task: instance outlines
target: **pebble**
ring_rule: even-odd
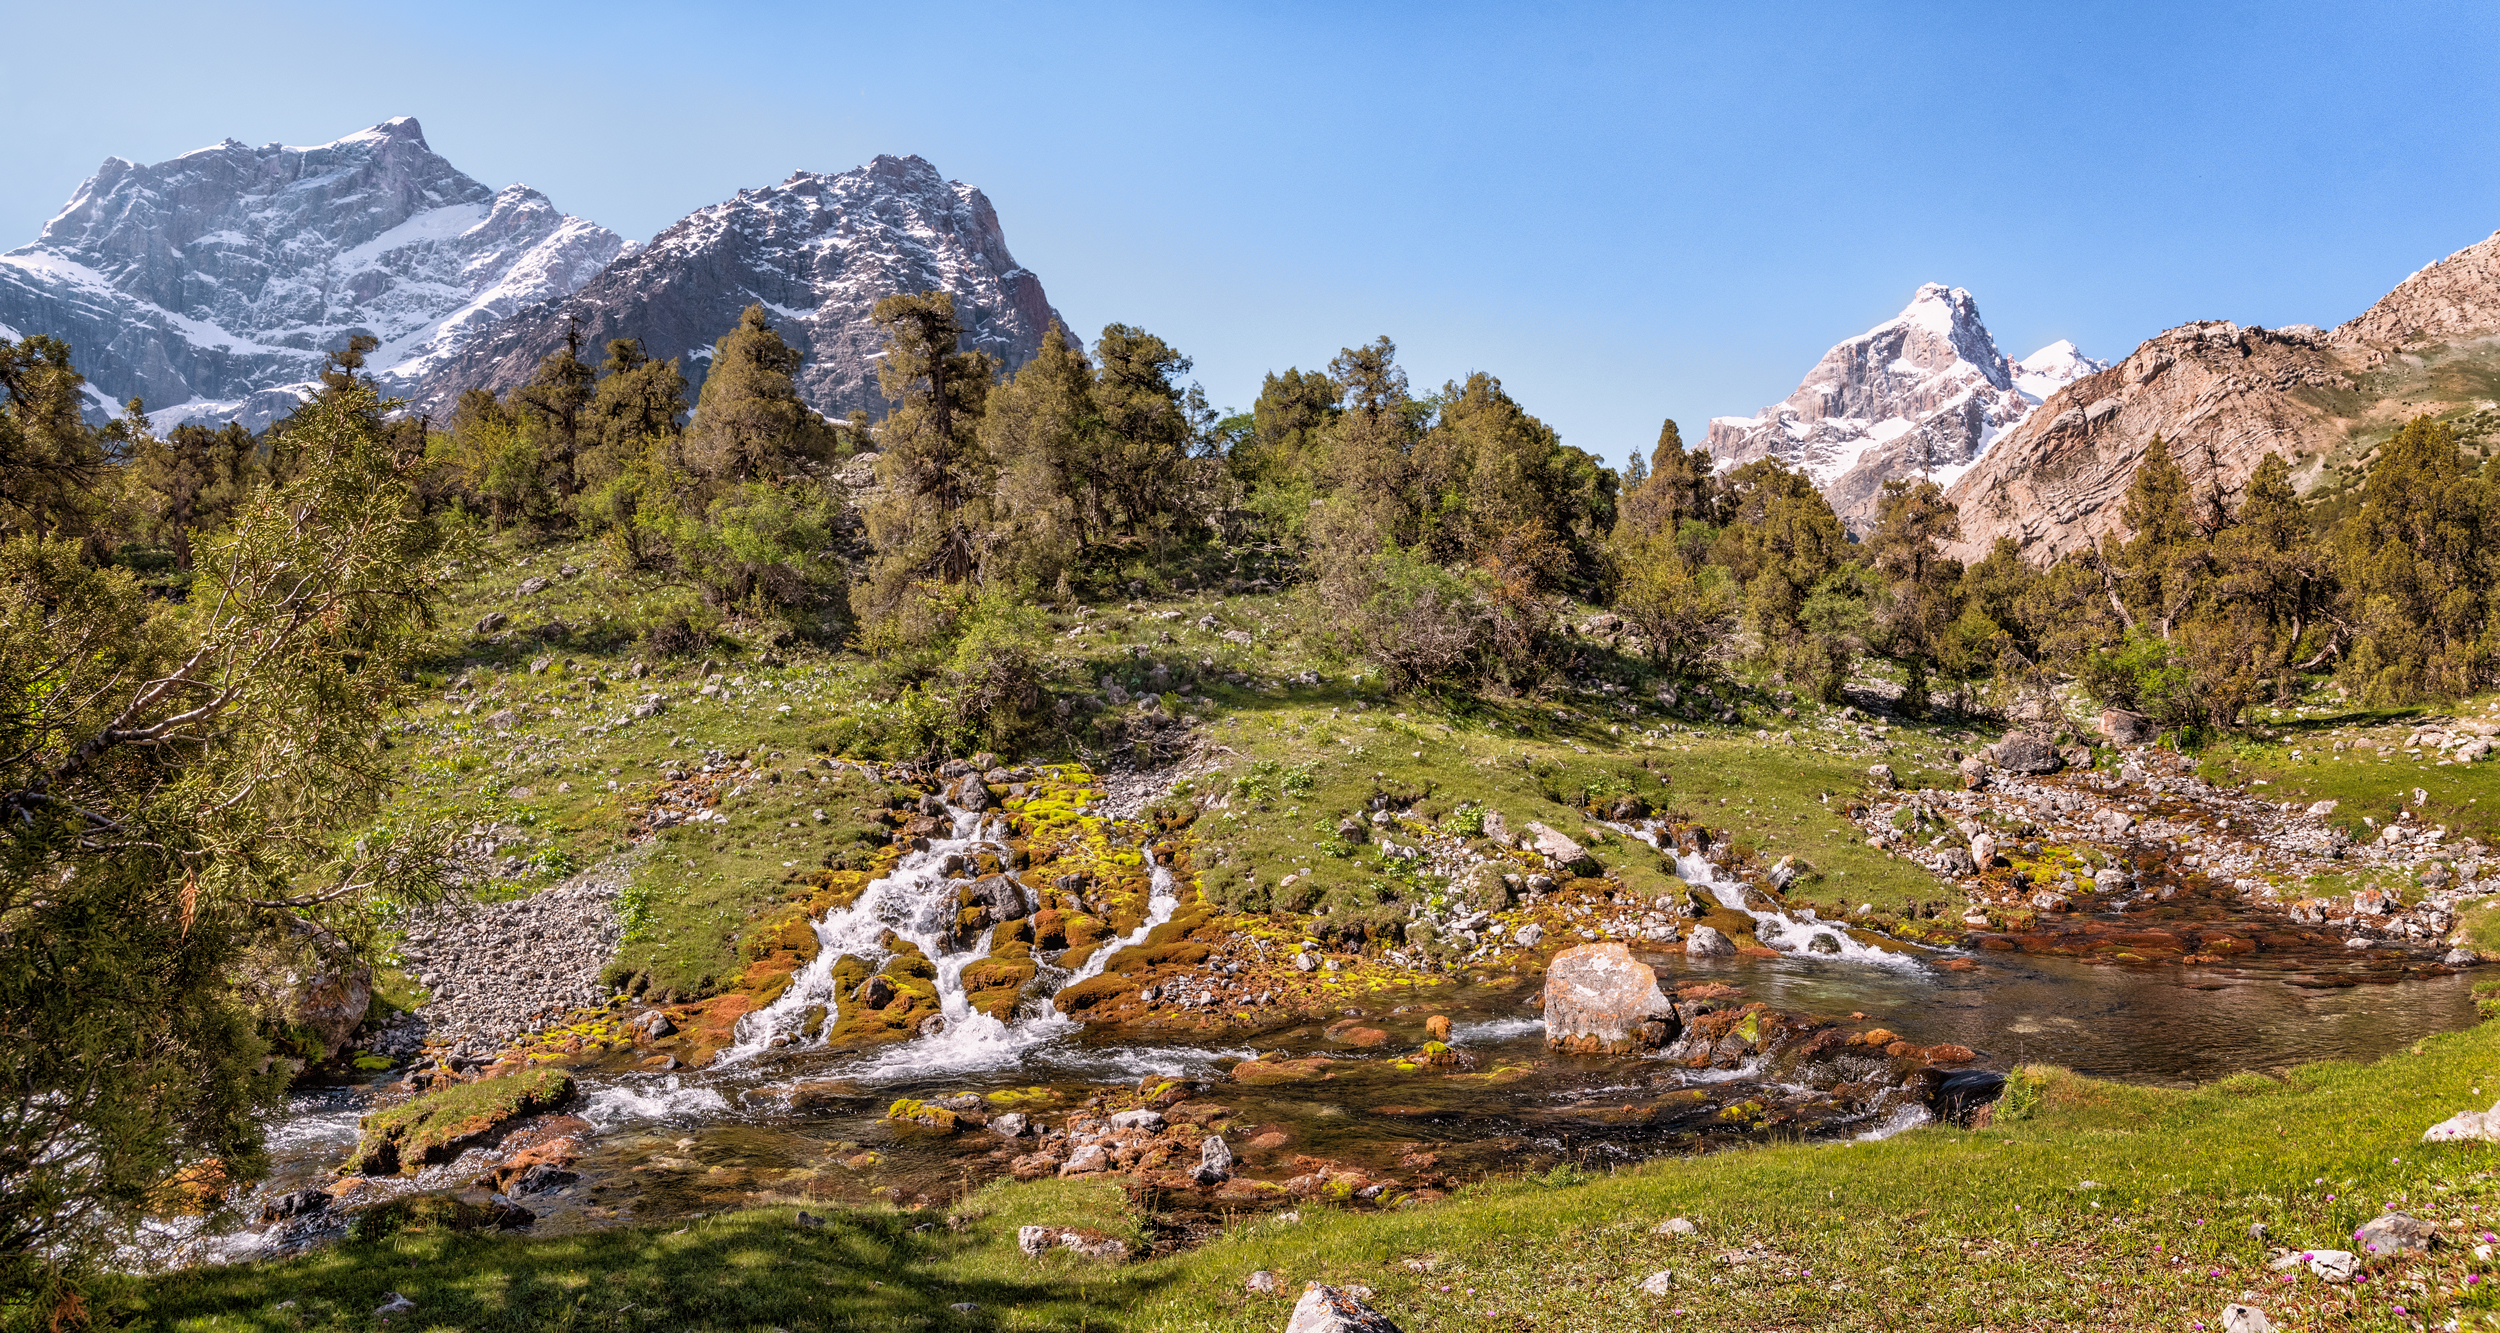
[[[603,1002],[599,978],[623,933],[613,905],[640,858],[631,854],[599,865],[539,894],[503,902],[454,904],[413,913],[406,919],[402,964],[419,978],[431,998],[415,1012],[424,1039],[479,1053],[495,1050],[562,1017],[568,1011]]]

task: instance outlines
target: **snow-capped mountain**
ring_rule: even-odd
[[[159,427],[181,420],[240,420],[255,428],[290,410],[329,352],[360,332],[382,340],[367,364],[388,389],[403,389],[511,312],[579,289],[628,247],[614,232],[558,211],[543,194],[519,184],[497,191],[465,175],[429,148],[416,119],[403,117],[316,147],[248,146],[232,140],[147,167],[109,158],[31,244],[0,256],[0,326],[61,338],[100,399],[144,398]]]
[[[1715,417],[1708,427],[1707,448],[1723,467],[1775,456],[1808,473],[1853,530],[1871,520],[1881,484],[1894,477],[1925,476],[1949,486],[1992,442],[2063,384],[2106,367],[2061,340],[2016,363],[2000,353],[1967,290],[1923,284],[1900,315],[1832,348],[1789,397],[1750,417]]]
[[[1037,276],[1017,263],[1007,248],[995,209],[978,188],[947,180],[923,158],[880,155],[867,165],[835,175],[800,171],[774,187],[747,190],[683,218],[573,294],[522,312],[427,375],[416,396],[416,408],[441,413],[467,388],[501,391],[528,379],[544,356],[561,346],[568,315],[581,319],[587,356],[613,338],[637,338],[654,357],[679,357],[688,380],[699,384],[714,346],[749,304],[763,304],[777,330],[804,358],[795,384],[806,403],[832,418],[857,410],[879,419],[887,409],[873,371],[885,339],[868,317],[876,301],[888,295],[941,289],[952,294],[970,346],[991,352],[1010,370],[1030,359],[1056,315]]]

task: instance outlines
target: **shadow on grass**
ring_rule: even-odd
[[[345,1245],[282,1262],[191,1270],[150,1280],[140,1290],[135,1326],[183,1331],[340,1329],[623,1330],[947,1330],[1009,1327],[1117,1330],[1131,1327],[1117,1312],[1135,1308],[1169,1279],[1052,1254],[1037,1262],[1017,1253],[1012,1228],[976,1220],[959,1232],[925,1214],[838,1211],[814,1227],[798,1225],[786,1209],[703,1220],[675,1233],[636,1228],[541,1238],[410,1233],[374,1243]],[[415,1305],[387,1321],[375,1313],[396,1291]]]

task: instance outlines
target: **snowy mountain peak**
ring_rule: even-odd
[[[979,189],[947,178],[918,156],[883,156],[839,174],[797,170],[777,185],[746,189],[682,218],[568,298],[522,312],[427,375],[414,400],[417,410],[445,411],[463,389],[481,387],[500,391],[524,380],[561,340],[568,316],[578,316],[588,345],[635,337],[655,356],[678,357],[689,380],[700,382],[715,341],[734,325],[745,306],[761,304],[782,336],[803,355],[795,386],[813,408],[835,418],[856,410],[881,418],[888,407],[875,382],[874,365],[885,341],[868,316],[876,301],[888,295],[940,290],[951,293],[970,348],[988,351],[1011,371],[1034,355],[1049,324],[1058,319],[1038,279],[1009,253],[996,211]]]
[[[1948,485],[1998,436],[2064,383],[2105,367],[2060,341],[2015,364],[1999,350],[1968,290],[1931,282],[1920,286],[1898,316],[1832,348],[1788,398],[1750,417],[1715,417],[1708,428],[1707,447],[1724,466],[1775,456],[1808,473],[1854,529],[1870,521],[1881,483],[1894,477],[1926,476]]]
[[[116,401],[143,396],[158,422],[240,419],[255,427],[289,410],[330,351],[362,332],[383,342],[368,364],[387,387],[400,388],[511,311],[578,289],[624,249],[621,237],[560,212],[544,196],[519,184],[498,191],[468,177],[431,150],[415,117],[399,117],[318,146],[246,145],[232,139],[148,167],[109,157],[32,244],[0,255],[0,323],[62,338],[97,391]]]

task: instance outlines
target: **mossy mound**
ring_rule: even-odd
[[[522,1118],[555,1109],[570,1101],[577,1091],[572,1074],[559,1068],[539,1067],[505,1076],[457,1084],[369,1114],[360,1121],[361,1137],[355,1154],[340,1169],[342,1174],[391,1175],[418,1165],[449,1161],[467,1148],[493,1140]]]

